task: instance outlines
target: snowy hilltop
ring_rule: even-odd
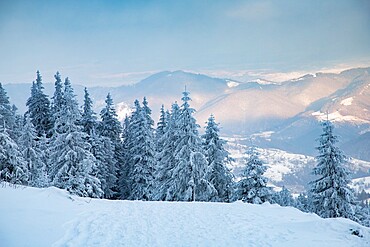
[[[303,213],[294,208],[288,207],[284,208],[277,205],[266,204],[258,205],[239,202],[230,203],[184,202],[113,201],[107,200],[83,198],[71,195],[66,191],[54,187],[44,188],[19,187],[15,188],[8,184],[3,183],[0,189],[0,196],[5,203],[0,203],[0,217],[3,223],[0,227],[0,240],[1,246],[72,246],[76,247],[103,246],[285,246],[327,246],[344,247],[355,246],[370,246],[370,229],[344,218],[328,219],[323,219],[314,214]]]

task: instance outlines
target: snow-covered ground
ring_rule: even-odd
[[[149,202],[135,201],[114,201],[84,198],[72,196],[65,191],[55,188],[40,189],[25,187],[14,188],[4,183],[0,188],[0,220],[0,246],[8,247],[21,246],[84,246],[187,246],[321,246],[370,246],[370,229],[346,219],[322,219],[315,215],[303,213],[293,208],[283,208],[279,206],[267,204],[261,205],[254,205],[238,202],[230,204],[222,203]],[[352,234],[352,230],[358,230],[362,238]]]

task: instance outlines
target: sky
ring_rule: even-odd
[[[68,76],[73,82],[89,86],[118,85],[134,83],[154,73],[165,70],[183,70],[204,73],[214,76],[236,77],[241,74],[292,74],[302,71],[315,71],[325,69],[370,66],[370,1],[364,0],[320,0],[240,1],[200,0],[166,1],[67,1],[37,1],[0,0],[0,83],[13,83],[32,82],[36,75],[36,70],[40,70],[45,82],[53,82],[55,72],[59,70],[63,77]]]

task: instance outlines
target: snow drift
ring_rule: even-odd
[[[271,204],[255,205],[239,202],[228,204],[224,203],[178,202],[113,201],[98,199],[83,198],[71,195],[67,192],[53,187],[42,189],[19,186],[15,187],[4,182],[0,188],[1,203],[0,208],[0,245],[9,247],[18,246],[134,246],[337,246],[370,246],[370,229],[349,220],[341,218],[333,219],[323,219],[313,214],[303,213],[293,208],[285,208]]]

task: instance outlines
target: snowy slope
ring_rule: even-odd
[[[9,247],[22,246],[110,246],[265,246],[370,246],[370,229],[346,219],[322,219],[315,215],[303,213],[293,208],[283,208],[279,206],[267,204],[261,205],[254,205],[238,202],[230,204],[220,203],[189,203],[167,202],[116,201],[82,198],[71,196],[65,191],[54,188],[40,189],[24,187],[13,188],[8,185],[0,187],[0,197],[4,203],[0,203],[0,245]],[[351,234],[351,229],[358,230],[363,237],[359,237]]]

